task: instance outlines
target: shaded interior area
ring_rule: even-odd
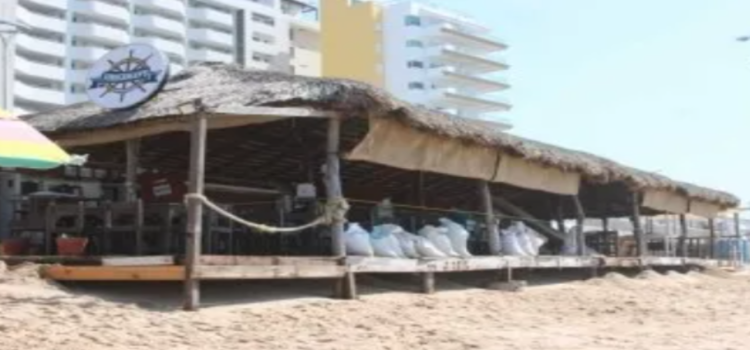
[[[207,196],[230,211],[250,221],[281,226],[296,226],[311,221],[320,210],[325,194],[322,172],[326,154],[327,119],[305,118],[291,118],[278,121],[208,131],[205,175]],[[341,132],[341,173],[344,195],[351,204],[347,219],[369,228],[378,223],[373,213],[377,204],[389,197],[394,204],[398,224],[413,232],[428,224],[436,225],[439,217],[454,217],[459,213],[476,225],[468,228],[472,235],[469,242],[470,251],[475,254],[487,254],[486,228],[478,180],[419,171],[412,171],[357,161],[346,161],[346,156],[364,137],[368,130],[368,120],[353,118],[344,121]],[[204,236],[204,250],[216,254],[286,255],[330,255],[330,235],[324,227],[299,234],[270,235],[247,230],[225,219],[216,217],[208,220],[208,234]],[[562,242],[561,237],[543,229],[554,230],[549,221],[578,218],[574,198],[492,182],[491,189],[493,196],[520,208],[525,215],[495,207],[504,220],[523,220],[550,238],[549,253],[556,253]],[[186,132],[171,132],[141,139],[138,154],[139,180],[146,174],[156,174],[182,186],[187,182],[190,153],[190,134]],[[633,214],[632,192],[623,184],[613,183],[604,185],[583,181],[579,196],[583,211],[588,218],[626,217]],[[73,153],[88,154],[90,166],[102,168],[122,168],[128,161],[124,142],[72,148]],[[164,250],[157,250],[152,253],[179,253],[184,251],[184,222],[175,217],[172,239]],[[294,197],[297,184],[314,184],[318,201],[302,203],[284,198]],[[140,199],[157,201],[152,188],[140,182]],[[131,238],[121,237],[113,245],[121,248],[133,243]],[[173,204],[182,204],[181,190],[170,197]],[[658,212],[642,208],[642,215],[652,215]],[[116,252],[125,254],[133,249],[123,248]]]

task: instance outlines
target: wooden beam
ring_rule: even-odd
[[[305,108],[283,107],[267,107],[251,106],[229,105],[221,105],[220,107],[208,109],[209,112],[221,115],[236,117],[238,116],[255,117],[279,117],[300,118],[304,117],[313,118],[335,118],[336,116],[333,112],[316,110]]]
[[[43,268],[41,272],[44,277],[58,281],[182,281],[185,277],[185,269],[181,266],[73,266],[51,265]]]
[[[263,265],[261,266],[274,265],[328,265],[335,266],[340,264],[344,260],[334,257],[320,257],[316,256],[304,257],[274,256],[243,256],[221,255],[201,255],[200,262],[201,265],[210,265],[227,266],[231,265],[254,266]]]
[[[195,276],[196,268],[200,264],[203,207],[199,199],[191,197],[188,201],[187,216],[186,258],[185,267],[184,302],[183,309],[188,310],[196,310],[199,306],[199,282]],[[190,178],[188,192],[192,194],[203,195],[204,191],[205,161],[207,130],[207,121],[204,115],[199,115],[192,121],[191,140]]]
[[[496,255],[501,253],[500,237],[497,223],[495,219],[493,206],[491,189],[487,181],[481,180],[479,182],[479,188],[485,214],[485,223],[487,227],[487,231],[489,247],[489,251],[491,255]]]
[[[578,196],[574,195],[572,198],[575,205],[576,213],[576,228],[577,252],[580,257],[586,255],[586,246],[584,229],[585,215],[583,207]]]
[[[169,255],[170,256],[156,256],[134,257],[103,257],[101,260],[101,264],[104,266],[163,266],[174,265],[175,261],[173,256]]]
[[[688,255],[687,243],[688,229],[686,221],[686,217],[685,214],[680,214],[679,216],[680,234],[678,239],[677,256],[680,257],[687,257]]]
[[[230,265],[226,266],[214,265],[202,265],[196,267],[196,278],[202,280],[229,280],[252,279],[288,279],[341,278],[345,278],[345,267],[334,265],[269,265],[265,266],[259,265]]]
[[[631,218],[633,226],[633,232],[636,242],[637,257],[643,257],[646,255],[647,251],[645,239],[641,225],[640,204],[640,197],[638,192],[634,191],[632,194],[632,198],[631,202],[632,207]]]

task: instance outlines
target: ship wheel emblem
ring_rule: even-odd
[[[130,50],[127,57],[117,61],[107,60],[110,68],[99,76],[91,79],[91,85],[88,89],[95,89],[104,88],[104,90],[99,96],[100,98],[110,94],[118,94],[121,103],[127,95],[134,91],[148,92],[144,85],[152,83],[157,83],[161,71],[153,71],[149,64],[149,60],[153,57],[153,53],[141,58],[134,56],[134,50]]]

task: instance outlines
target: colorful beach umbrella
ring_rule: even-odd
[[[17,118],[7,111],[0,110],[0,167],[17,168],[44,169],[51,169],[71,162],[71,156],[29,124]]]

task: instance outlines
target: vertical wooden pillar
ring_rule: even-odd
[[[740,212],[735,212],[733,217],[734,221],[735,240],[734,247],[736,253],[735,254],[736,259],[735,260],[736,264],[734,265],[738,267],[743,264],[744,260],[744,255],[741,238],[742,238],[740,227]]]
[[[680,214],[679,217],[680,235],[678,239],[678,243],[677,252],[678,257],[687,257],[688,255],[687,239],[688,233],[688,229],[686,221],[686,217],[685,214]]]
[[[602,231],[604,232],[608,232],[609,230],[609,222],[608,217],[605,216],[601,218]]]
[[[133,139],[125,141],[126,163],[126,171],[124,201],[129,202],[133,202],[137,197],[137,191],[136,187],[137,179],[137,171],[139,163],[140,139]]]
[[[715,221],[712,217],[708,219],[709,233],[709,255],[710,259],[716,259],[716,236]]]
[[[556,224],[557,222],[558,230],[564,235],[566,235],[564,214],[563,206],[564,204],[564,197],[560,195],[557,205],[555,219],[556,217]]]
[[[430,271],[431,272],[426,272],[422,273],[421,278],[422,276],[422,293],[429,294],[433,294],[435,291],[435,273]]]
[[[327,142],[326,176],[327,198],[329,202],[341,200],[342,196],[342,187],[340,175],[340,161],[339,157],[340,139],[341,120],[337,116],[329,119],[328,127]],[[332,254],[338,257],[342,257],[346,255],[343,235],[344,231],[344,222],[335,222],[331,224]]]
[[[576,227],[577,253],[580,257],[586,255],[586,246],[584,229],[585,213],[579,198],[577,195],[572,197],[575,205],[576,213],[576,221],[577,229]]]
[[[203,209],[201,201],[196,198],[189,198],[187,204],[187,226],[184,291],[184,302],[183,309],[188,310],[197,310],[199,306],[200,289],[199,282],[195,277],[195,271],[200,262],[201,248],[201,239],[203,220]],[[204,115],[199,115],[192,122],[191,136],[189,186],[188,193],[202,196],[204,192],[205,161],[207,130],[207,121]]]
[[[636,243],[636,249],[638,257],[642,257],[646,256],[647,250],[644,234],[641,226],[640,203],[640,197],[638,192],[633,192],[632,197],[632,215],[633,233]]]
[[[483,207],[485,214],[485,222],[486,222],[490,255],[496,255],[500,254],[501,247],[500,244],[500,238],[497,223],[495,219],[494,211],[492,201],[492,195],[490,187],[487,181],[480,180],[479,187],[483,201]]]

